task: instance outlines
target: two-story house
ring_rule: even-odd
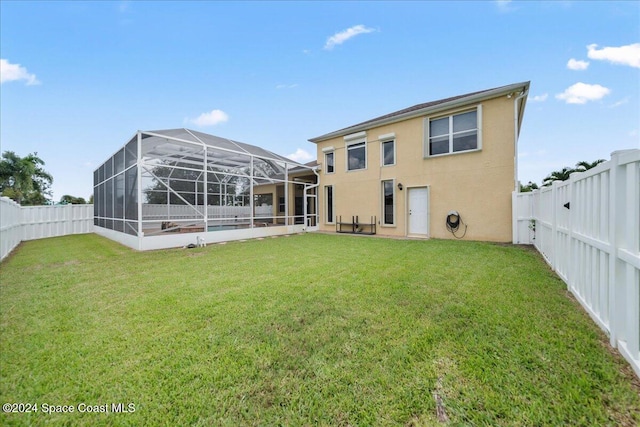
[[[371,232],[381,235],[404,237],[462,238],[476,240],[507,242],[512,241],[512,193],[517,187],[517,144],[530,82],[523,82],[420,104],[310,139],[316,145],[320,170],[319,203],[320,220],[318,225],[322,231]]]

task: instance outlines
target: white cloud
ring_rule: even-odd
[[[589,101],[599,100],[610,93],[610,89],[597,84],[592,85],[579,82],[567,88],[564,92],[556,95],[556,98],[562,100],[569,104],[584,104]]]
[[[132,18],[132,11],[131,4],[132,4],[130,0],[121,0],[117,5],[117,9],[119,14],[118,23],[123,26],[127,26],[131,25],[135,22]]]
[[[118,4],[118,8],[119,12],[124,13],[128,11],[130,7],[130,3],[131,4],[129,0],[123,0]]]
[[[311,154],[304,150],[305,149],[298,148],[295,153],[289,154],[287,157],[299,163],[306,163],[314,159],[315,157]]]
[[[496,0],[495,3],[497,6],[499,11],[502,12],[508,12],[512,10],[512,4],[511,0]]]
[[[328,38],[325,44],[324,49],[329,50],[333,49],[336,45],[339,45],[352,38],[360,34],[364,34],[374,32],[377,30],[370,28],[366,27],[363,25],[356,25],[343,31],[339,32]]]
[[[573,70],[585,70],[589,67],[589,62],[587,61],[577,60],[572,58],[568,61],[567,66],[567,68]]]
[[[215,109],[210,112],[204,113],[194,119],[189,119],[190,122],[199,126],[214,126],[221,123],[227,122],[229,118],[228,114],[223,111],[218,109]]]
[[[545,102],[548,97],[548,93],[545,93],[541,95],[533,96],[531,99],[531,101],[536,102]]]
[[[9,63],[9,61],[5,59],[0,59],[0,84],[2,84],[13,81],[25,80],[27,85],[35,85],[40,84],[35,75],[36,74],[29,73],[26,68],[23,67],[19,64],[15,64]]]
[[[628,134],[629,136],[633,138],[638,136],[639,132],[638,133],[638,129],[635,129],[631,130]]]
[[[601,49],[597,49],[597,44],[592,44],[587,46],[588,52],[588,58],[596,60],[603,60],[608,61],[614,64],[625,65],[640,69],[640,43],[633,44],[617,47],[604,47]]]
[[[610,108],[615,108],[628,103],[629,101],[629,97],[626,97],[608,106]]]
[[[276,89],[290,89],[298,87],[299,86],[296,82],[296,84],[280,84],[276,85]]]

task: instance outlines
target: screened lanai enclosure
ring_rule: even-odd
[[[255,146],[187,129],[173,129],[157,131],[140,131],[127,143],[94,172],[94,223],[96,232],[133,248],[141,250],[165,248],[294,233],[317,228],[317,193],[318,177],[315,167],[297,163],[287,158]]]

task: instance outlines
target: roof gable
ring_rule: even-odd
[[[510,92],[521,90],[525,92],[528,90],[530,82],[528,81],[470,93],[419,104],[368,120],[354,125],[313,138],[308,140],[315,143],[339,136],[342,136],[368,129],[381,125],[404,120],[418,116],[428,114],[438,110],[480,101],[481,100],[494,98]]]

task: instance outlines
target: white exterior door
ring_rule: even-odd
[[[422,187],[418,188],[408,188],[408,235],[417,235],[427,237],[429,232],[428,227],[429,221],[429,217],[428,213],[429,209],[429,195],[427,187]]]

